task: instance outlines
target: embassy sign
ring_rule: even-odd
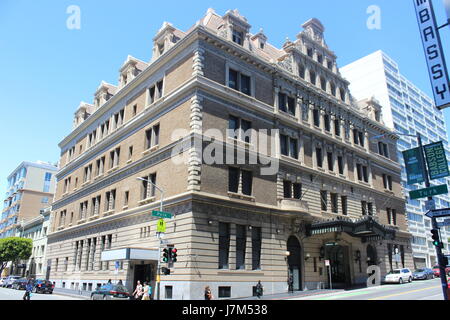
[[[408,150],[402,152],[404,158],[406,170],[407,178],[407,183],[410,185],[424,182],[424,169],[423,164],[421,160],[420,148],[416,148]]]
[[[450,106],[450,97],[449,78],[444,56],[443,54],[442,45],[431,0],[413,0],[424,49],[428,67],[429,74],[436,106],[440,110]]]

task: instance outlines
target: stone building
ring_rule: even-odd
[[[323,25],[316,19],[307,20],[295,41],[287,40],[282,48],[272,47],[262,29],[256,34],[250,34],[250,24],[237,10],[227,11],[222,17],[210,8],[204,17],[185,32],[165,22],[154,38],[151,61],[146,63],[129,56],[120,70],[118,87],[103,82],[95,95],[93,105],[83,103],[76,115],[75,127],[60,144],[61,156],[55,200],[52,207],[52,227],[48,239],[48,256],[51,261],[50,279],[60,288],[89,291],[108,280],[122,280],[130,290],[138,280],[155,283],[160,241],[156,236],[158,218],[152,216],[152,210],[159,210],[163,190],[163,211],[172,213],[173,219],[166,219],[164,245],[174,245],[178,250],[178,261],[170,265],[171,275],[161,275],[160,299],[203,299],[203,289],[208,284],[217,298],[251,296],[258,280],[262,281],[266,294],[286,292],[288,275],[292,275],[295,291],[329,286],[325,261],[330,261],[333,287],[346,287],[366,281],[368,265],[379,265],[382,275],[392,268],[412,266],[410,239],[405,222],[405,202],[401,195],[400,172],[396,150],[396,137],[380,120],[381,107],[377,101],[370,100],[354,103],[348,90],[349,83],[338,73],[335,54],[325,45]],[[380,157],[372,137],[386,133],[389,157]]]

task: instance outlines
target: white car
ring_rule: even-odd
[[[0,277],[0,287],[2,287],[6,279],[6,277],[2,277],[1,279]]]
[[[397,283],[401,284],[405,282],[412,282],[413,276],[411,270],[406,268],[402,268],[404,269],[395,269],[389,272],[385,277],[384,282],[387,283]]]

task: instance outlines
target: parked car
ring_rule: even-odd
[[[435,265],[432,270],[433,270],[434,276],[436,277],[440,277],[440,270],[439,265]],[[450,275],[450,267],[446,267],[445,270],[447,275]]]
[[[127,288],[122,285],[111,284],[107,284],[96,288],[96,290],[91,293],[91,300],[129,300],[130,298],[130,294]]]
[[[21,290],[25,290],[26,288],[27,282],[28,284],[28,279],[26,278],[18,278],[12,282],[11,287],[12,289]]]
[[[423,268],[419,269],[416,269],[413,273],[413,280],[426,280],[433,279],[434,277],[434,273],[432,269],[428,268]]]
[[[3,287],[10,288],[15,280],[21,278],[20,276],[9,276],[4,280]]]
[[[36,279],[33,284],[33,287],[32,292],[35,293],[44,293],[42,294],[48,293],[53,294],[54,284],[50,281],[42,279]]]
[[[7,277],[4,277],[0,278],[0,287],[3,287],[3,283],[5,282],[6,278]]]
[[[395,269],[389,272],[385,277],[384,282],[387,283],[397,283],[402,284],[405,282],[412,282],[413,276],[411,270],[406,268],[402,268],[404,269]]]

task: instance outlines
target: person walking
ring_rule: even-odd
[[[133,295],[136,301],[137,300],[141,300],[144,292],[143,290],[143,286],[141,284],[139,280],[138,279],[136,289],[134,290]]]
[[[150,300],[150,298],[149,291],[151,290],[149,285],[146,281],[144,284],[144,286],[142,300]]]
[[[294,289],[293,291],[293,276],[291,275],[289,275],[288,282],[288,291],[289,293],[293,293]]]
[[[30,300],[31,296],[31,293],[33,289],[33,283],[32,279],[29,279],[26,285],[25,289],[25,293],[23,297],[23,300]]]
[[[258,299],[260,299],[263,294],[263,287],[260,280],[259,280],[256,286],[256,294]]]
[[[204,296],[205,300],[212,300],[214,299],[213,295],[209,286],[206,286],[205,289]]]

